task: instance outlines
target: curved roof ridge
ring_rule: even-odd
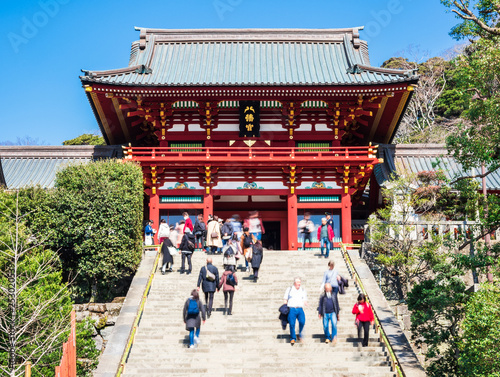
[[[281,28],[257,28],[235,29],[224,28],[196,29],[159,29],[139,27],[135,27],[135,30],[140,31],[140,39],[145,41],[148,37],[152,35],[156,36],[158,41],[180,42],[185,41],[230,41],[239,40],[276,42],[285,41],[309,41],[313,42],[342,41],[344,34],[348,34],[355,42],[355,46],[359,46],[359,31],[364,29],[364,25],[350,28],[324,29]]]

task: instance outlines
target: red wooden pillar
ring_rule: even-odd
[[[208,215],[211,214],[213,215],[213,196],[211,192],[210,193],[206,193],[204,194],[203,203],[203,208],[204,222],[207,223],[208,219]]]
[[[351,194],[343,194],[341,198],[341,220],[342,228],[341,226],[342,240],[343,243],[352,243],[352,230],[351,205],[352,207],[351,198]]]
[[[158,231],[159,227],[159,198],[158,194],[152,194],[151,192],[150,196],[149,209],[149,216],[150,220],[153,220],[153,228],[157,229]]]
[[[298,239],[297,228],[297,219],[298,215],[297,206],[297,197],[295,193],[293,194],[288,194],[287,202],[288,206],[288,250],[298,250],[298,244],[297,237]]]

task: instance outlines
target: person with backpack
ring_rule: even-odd
[[[224,272],[221,277],[219,287],[223,289],[224,297],[224,313],[227,315],[232,315],[233,299],[234,293],[236,289],[236,285],[238,284],[238,280],[235,274],[233,266],[227,266]],[[228,298],[229,300],[229,310],[228,307]]]
[[[186,325],[186,330],[189,331],[189,348],[195,348],[200,341],[199,340],[201,326],[202,320],[205,324],[206,318],[206,313],[204,308],[199,298],[199,294],[196,289],[191,292],[191,296],[186,300],[183,311],[183,318]]]
[[[258,241],[252,245],[252,255],[251,264],[253,271],[253,282],[257,282],[258,279],[259,269],[263,259],[263,249],[261,241]]]
[[[323,291],[326,283],[328,283],[331,285],[334,296],[335,295],[336,297],[339,291],[339,283],[341,279],[340,275],[339,275],[337,270],[335,268],[335,264],[333,260],[328,261],[328,270],[324,272],[324,274],[320,288],[321,293]]]
[[[203,220],[203,214],[198,214],[197,219],[195,222],[193,233],[194,233],[196,242],[195,241],[195,246],[199,246],[199,248],[203,250],[205,248],[205,244],[206,226]]]
[[[236,259],[237,247],[235,242],[231,239],[230,239],[227,244],[223,247],[223,267],[226,269],[227,266],[232,266],[234,269],[236,266]]]
[[[251,260],[252,256],[252,246],[254,243],[255,238],[251,233],[250,235],[249,228],[244,226],[243,230],[243,234],[241,238],[241,246],[245,260],[246,272],[249,272],[249,260]]]
[[[181,274],[185,272],[188,275],[192,272],[192,265],[191,261],[192,255],[195,249],[195,237],[187,227],[186,231],[183,236],[179,247],[182,255]],[[187,258],[189,269],[185,271],[185,261]]]
[[[220,282],[218,269],[212,263],[212,258],[207,258],[206,263],[200,270],[197,286],[197,290],[199,291],[201,286],[203,291],[205,295],[205,302],[207,306],[207,317],[210,318],[212,310],[213,304],[213,299],[215,291],[219,288],[219,282]]]

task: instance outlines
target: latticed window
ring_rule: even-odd
[[[170,147],[173,148],[200,148],[198,149],[176,149],[177,152],[200,152],[202,151],[203,143],[170,143]]]
[[[328,148],[330,147],[330,143],[310,142],[297,142],[296,146],[300,149],[297,151],[308,152],[319,152],[325,150],[320,148]]]

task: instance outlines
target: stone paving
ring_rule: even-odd
[[[385,347],[372,329],[369,346],[362,348],[358,342],[352,309],[358,294],[339,251],[335,251],[331,257],[340,273],[351,280],[347,293],[339,296],[341,310],[338,328],[338,343],[334,345],[324,343],[322,324],[317,315],[317,310],[322,275],[327,268],[327,259],[320,257],[317,251],[266,251],[258,282],[254,283],[250,273],[238,270],[239,283],[234,302],[233,315],[225,316],[223,310],[223,292],[215,293],[213,314],[201,328],[201,344],[195,349],[188,349],[188,333],[185,329],[182,317],[183,305],[191,290],[196,287],[199,269],[205,264],[206,254],[196,251],[193,257],[193,273],[189,275],[179,274],[180,257],[175,256],[174,272],[165,274],[156,273],[145,310],[124,373],[124,377],[147,376],[195,376],[209,374],[213,376],[285,376],[298,375],[331,376],[366,376],[377,377],[394,376]],[[309,305],[306,309],[305,341],[292,346],[289,342],[289,330],[282,330],[278,312],[285,291],[292,283],[295,276],[301,276],[303,287],[308,291]],[[216,266],[222,271],[222,255],[212,257]]]

